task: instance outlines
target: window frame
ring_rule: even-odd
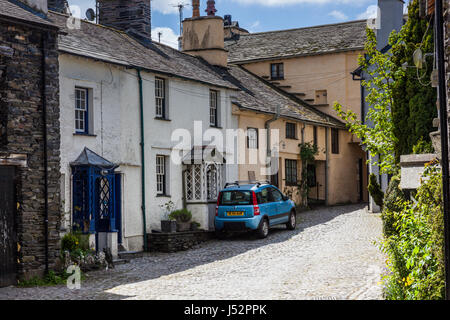
[[[298,160],[290,159],[285,159],[285,181],[287,186],[297,186],[298,184]],[[294,164],[296,165],[294,167],[293,163]]]
[[[90,109],[89,100],[89,90],[88,88],[78,87],[76,85],[75,90],[75,124],[74,122],[75,128],[75,132],[76,134],[85,135],[89,134],[89,111],[90,113],[89,107]],[[78,100],[82,101],[81,96],[79,100],[77,93],[79,92],[84,92],[84,96],[85,108],[83,109],[79,108],[78,105]],[[80,129],[77,125],[77,123],[80,124],[82,123],[79,121],[82,121],[84,125],[84,129]],[[83,117],[82,118],[78,117],[77,116],[77,112],[82,113]]]
[[[338,154],[340,153],[339,138],[340,138],[339,129],[333,128],[331,128],[331,134],[332,154]]]
[[[166,157],[162,155],[157,155],[156,158],[156,194],[159,196],[166,195],[166,188],[167,184],[166,181],[167,177],[166,162]],[[162,163],[158,163],[159,160],[162,160]],[[160,178],[162,179],[160,182]]]
[[[213,127],[218,127],[219,125],[219,121],[218,117],[219,113],[219,91],[217,90],[210,89],[209,102],[209,110],[210,126]],[[215,97],[215,100],[213,100],[213,97]],[[213,118],[214,116],[214,122],[213,120],[212,122]]]
[[[259,130],[257,128],[249,127],[247,129],[247,148],[250,149],[259,149]],[[256,134],[255,138],[256,142],[256,146],[252,146],[251,147],[250,142],[253,141],[255,140],[251,140],[250,137],[249,132],[254,130],[255,134]]]
[[[157,119],[167,119],[167,96],[166,83],[166,79],[158,77],[155,77],[155,114]],[[162,87],[158,87],[158,83],[162,83]],[[158,108],[161,108],[161,113],[157,113],[159,112]],[[158,94],[162,91],[162,96]],[[161,106],[159,106],[159,101],[161,101]]]
[[[286,139],[297,140],[297,127],[296,123],[288,122],[286,122],[286,129],[285,136],[286,134]],[[291,131],[290,133],[291,130],[288,129],[290,125],[291,127],[292,125],[293,132],[293,135],[290,135]]]
[[[313,145],[316,147],[318,147],[318,128],[317,126],[313,126]]]
[[[270,76],[271,80],[284,80],[284,63],[271,63],[270,66]]]

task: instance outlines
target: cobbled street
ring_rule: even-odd
[[[175,300],[180,299],[228,299],[232,300],[263,299],[288,300],[299,299],[382,299],[381,275],[384,271],[385,261],[376,244],[382,238],[382,223],[379,215],[369,214],[364,206],[357,205],[318,209],[298,214],[299,224],[295,231],[287,231],[284,227],[274,228],[267,239],[259,240],[250,235],[239,235],[223,241],[216,240],[205,243],[189,251],[172,254],[149,254],[141,258],[132,260],[127,264],[117,266],[114,270],[92,272],[88,274],[80,290],[70,290],[63,286],[25,289],[12,287],[0,289],[0,299],[159,299]]]

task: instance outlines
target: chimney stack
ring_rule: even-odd
[[[47,15],[48,11],[48,5],[47,0],[18,0],[23,3],[29,7],[34,10],[39,11]]]
[[[151,41],[151,0],[98,0],[99,8],[99,23],[102,25],[109,26],[126,32],[139,39],[147,41]]]
[[[67,0],[48,0],[48,9],[53,11],[65,14],[67,14],[69,13],[68,9],[69,7]]]
[[[208,12],[208,16],[199,16],[199,0],[192,0],[193,12],[193,17],[183,20],[182,51],[191,55],[203,58],[205,60],[210,64],[222,67],[227,67],[228,61],[228,53],[225,49],[224,40],[224,21],[222,17],[216,16],[215,1],[208,1],[208,9],[205,11]]]
[[[378,5],[380,17],[377,18],[380,19],[380,29],[376,30],[377,38],[377,49],[381,50],[387,46],[390,34],[394,30],[398,31],[403,27],[404,4],[404,0],[378,0]]]

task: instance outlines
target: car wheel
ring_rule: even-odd
[[[289,220],[286,226],[288,230],[295,230],[296,226],[296,215],[295,211],[291,211],[289,218]]]
[[[261,222],[257,231],[257,234],[258,238],[262,239],[267,238],[267,237],[269,233],[269,224],[268,219],[263,219]]]

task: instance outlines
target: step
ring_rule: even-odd
[[[130,261],[126,259],[122,259],[121,258],[113,260],[113,262],[115,266],[117,265],[121,265],[129,263]]]
[[[143,257],[144,253],[143,252],[135,251],[121,251],[123,252],[119,252],[118,255],[120,259],[127,259],[127,260],[139,258]]]

